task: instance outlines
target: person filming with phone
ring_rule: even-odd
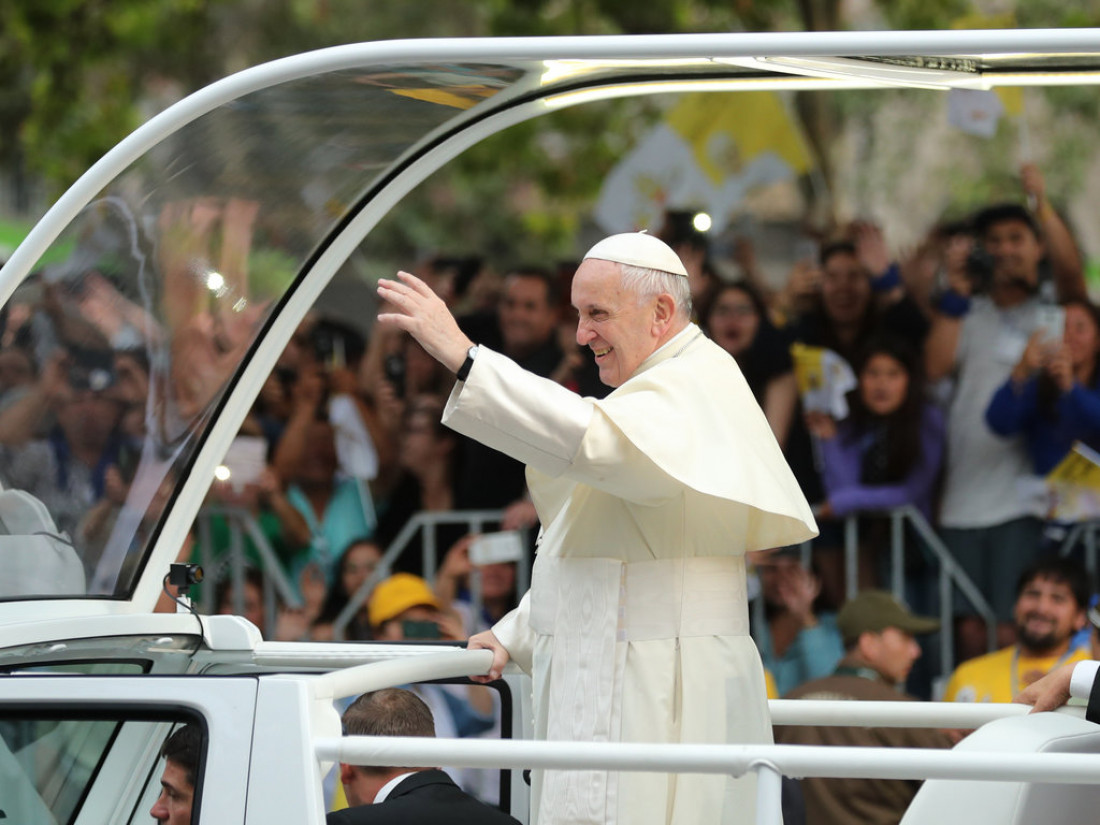
[[[1025,438],[1035,473],[1046,476],[1072,448],[1075,441],[1082,441],[1094,449],[1100,448],[1100,310],[1088,301],[1071,299],[1063,308],[1054,308],[1060,315],[1064,329],[1060,337],[1043,328],[1033,334],[1009,378],[995,393],[986,412],[986,421],[996,434],[1007,437],[1022,434]]]
[[[941,294],[925,352],[926,376],[931,383],[953,375],[954,384],[947,412],[946,470],[939,516],[943,542],[981,592],[988,598],[1007,641],[1011,636],[1015,581],[1036,557],[1041,541],[1043,525],[1037,503],[1019,495],[1019,481],[1030,476],[1031,464],[1023,438],[1006,439],[989,428],[985,414],[991,399],[1019,363],[1034,332],[1046,328],[1051,302],[1044,292],[1044,272],[1058,302],[1086,298],[1080,254],[1065,224],[1047,200],[1041,174],[1030,164],[1021,170],[1021,185],[1033,208],[1015,202],[985,207],[973,219],[975,245],[970,264],[971,280],[957,282]],[[985,652],[987,641],[986,630],[975,609],[964,598],[956,645],[960,660]]]

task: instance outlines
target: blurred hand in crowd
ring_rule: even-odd
[[[505,509],[501,522],[501,530],[510,530],[530,528],[538,524],[539,518],[532,500],[524,498],[514,502]]]
[[[851,224],[852,237],[856,250],[858,259],[871,276],[881,276],[890,266],[892,259],[881,228],[875,224],[867,221],[856,221]]]
[[[807,428],[812,435],[820,439],[827,440],[834,438],[837,432],[836,422],[831,416],[826,413],[817,411],[810,411],[805,413],[805,420]]]
[[[779,567],[776,585],[776,601],[800,621],[805,626],[814,626],[817,622],[813,609],[814,603],[821,591],[821,582],[815,574],[797,562],[783,564]]]

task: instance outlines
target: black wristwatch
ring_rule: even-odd
[[[478,351],[478,345],[475,344],[468,349],[465,360],[456,373],[457,380],[464,382],[467,378],[473,365],[476,356]]]

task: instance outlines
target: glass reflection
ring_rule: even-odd
[[[0,327],[0,483],[0,546],[5,560],[0,599],[44,596],[128,597],[179,478],[197,448],[224,391],[242,364],[265,320],[330,231],[355,208],[378,176],[431,132],[521,78],[521,71],[493,66],[446,65],[335,72],[292,82],[246,96],[200,118],[166,139],[129,168],[71,224],[47,254],[55,262],[28,277],[4,308]]]

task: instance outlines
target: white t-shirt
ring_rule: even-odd
[[[1008,377],[1021,356],[1033,331],[1038,328],[1040,300],[1035,297],[1008,309],[1000,309],[986,295],[973,298],[971,309],[963,323],[956,355],[957,379],[953,396],[948,408],[947,429],[946,474],[940,521],[943,526],[954,528],[978,528],[994,526],[1025,516],[1043,514],[1035,499],[1026,495],[1026,482],[1032,475],[1032,465],[1022,437],[1004,438],[993,433],[986,424],[985,413],[994,393]]]

